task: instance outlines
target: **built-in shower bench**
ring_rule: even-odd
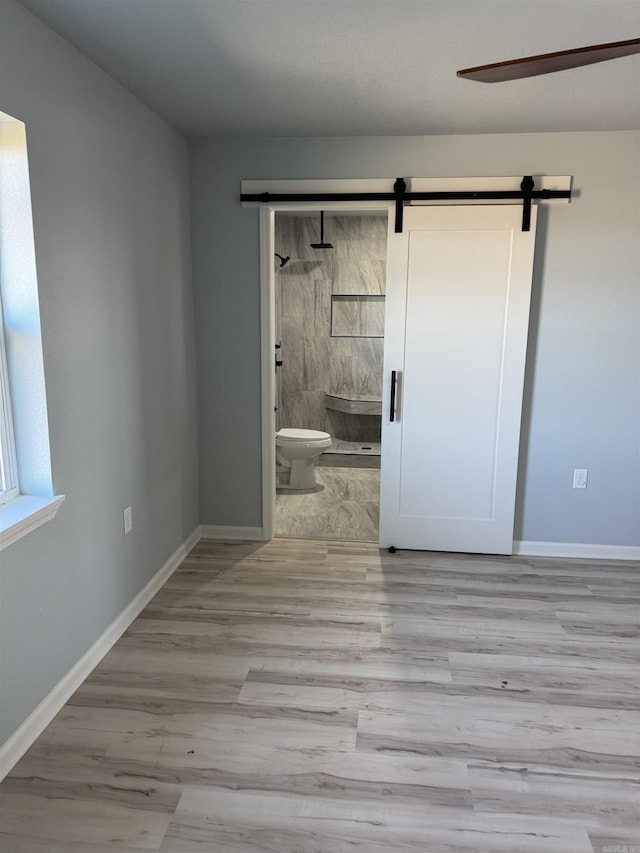
[[[326,408],[350,414],[361,415],[382,415],[382,401],[363,396],[355,395],[343,395],[325,394],[325,404]]]

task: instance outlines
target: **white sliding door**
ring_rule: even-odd
[[[383,406],[380,541],[382,547],[511,554],[521,410],[537,208],[531,210],[531,231],[522,232],[522,205],[409,207],[405,209],[403,234],[390,233],[387,266],[384,399]],[[395,420],[390,417],[391,371],[397,375]]]

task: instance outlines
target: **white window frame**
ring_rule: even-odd
[[[11,401],[5,340],[4,319],[2,307],[2,297],[0,292],[0,507],[19,497],[19,484]]]

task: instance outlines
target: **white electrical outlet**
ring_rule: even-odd
[[[124,519],[124,531],[125,535],[131,531],[133,526],[132,513],[132,508],[133,507],[129,506],[124,509],[123,517]]]
[[[573,489],[587,489],[588,473],[588,469],[574,469],[573,476]]]

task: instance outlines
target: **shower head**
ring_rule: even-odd
[[[274,253],[277,258],[279,258],[280,262],[279,266],[282,268],[289,262],[290,258],[290,256],[288,256],[284,257],[277,253]]]
[[[321,211],[321,228],[320,243],[311,243],[310,246],[315,249],[332,249],[334,248],[333,244],[324,242],[324,211]]]

